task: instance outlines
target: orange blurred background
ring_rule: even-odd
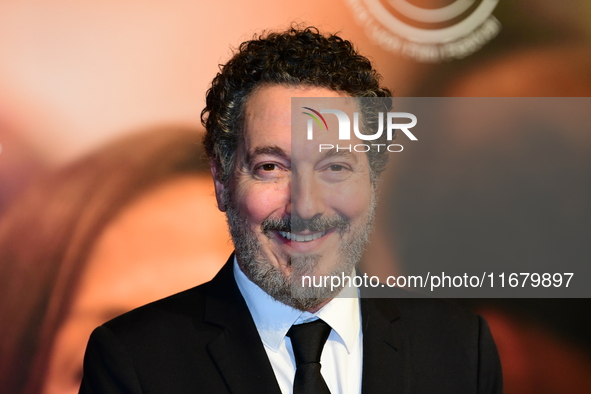
[[[314,25],[325,31],[336,32],[355,43],[361,53],[373,60],[385,83],[397,96],[588,96],[591,25],[591,4],[586,0],[549,1],[519,0],[500,2],[493,13],[502,26],[500,34],[473,55],[440,63],[421,63],[379,46],[358,23],[347,0],[312,1],[230,0],[219,1],[159,0],[126,1],[4,0],[0,4],[0,205],[0,213],[9,208],[9,201],[18,201],[28,184],[34,185],[50,173],[63,169],[118,138],[160,125],[192,129],[198,142],[201,134],[200,116],[206,90],[218,67],[231,57],[231,48],[266,29],[283,29],[293,22]],[[214,244],[222,256],[231,251],[222,213],[216,212],[212,186],[204,173],[190,177],[175,177],[132,201],[106,225],[89,261],[115,261],[142,253],[157,256],[159,252],[146,252],[145,241],[121,257],[113,251],[123,251],[122,239],[131,250],[138,237],[161,239],[163,235],[140,233],[147,228],[141,224],[158,200],[182,209],[162,214],[185,225],[168,231],[169,239],[181,240],[174,247],[181,250],[191,243],[191,236],[204,238],[203,228],[212,238],[194,250],[196,256]],[[572,340],[544,328],[541,324],[517,321],[497,308],[478,309],[488,317],[503,360],[507,393],[581,392],[590,387],[591,353]],[[65,376],[70,380],[45,385],[45,393],[75,392],[80,367],[81,347],[95,322],[68,338],[74,314],[97,297],[70,299],[71,304],[51,347],[75,354],[63,356],[54,353],[42,367],[52,376]],[[176,287],[155,290],[144,297],[118,296],[131,301],[124,308],[130,308],[209,279],[217,268],[215,264],[200,268],[200,276],[175,266],[181,279]],[[378,242],[369,261],[386,261],[390,264],[367,264],[367,271],[383,276],[397,271],[397,254]],[[88,275],[109,279],[107,265],[94,265],[80,279],[90,294],[100,285],[86,283]],[[554,355],[553,364],[541,364],[539,347]],[[192,209],[183,196],[192,196],[196,202]],[[547,384],[542,380],[556,375],[557,383]],[[205,221],[209,226],[194,228],[190,224]],[[171,244],[152,242],[161,251]],[[166,271],[159,267],[154,271],[161,279]],[[141,230],[131,230],[139,222]],[[570,387],[560,385],[568,380]],[[413,0],[414,4],[430,3]],[[188,239],[178,238],[182,232]],[[126,273],[128,279],[136,274]]]

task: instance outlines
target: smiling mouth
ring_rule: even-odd
[[[317,239],[323,237],[327,232],[328,231],[324,231],[310,234],[301,235],[289,232],[287,232],[279,231],[279,234],[284,238],[288,240],[299,242],[309,242]]]

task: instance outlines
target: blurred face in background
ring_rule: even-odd
[[[211,279],[227,259],[233,249],[228,236],[224,216],[216,209],[210,177],[190,176],[181,176],[155,187],[123,209],[105,229],[95,244],[84,273],[81,278],[80,287],[69,314],[56,337],[45,388],[45,394],[60,394],[77,393],[82,375],[82,361],[88,337],[94,328],[122,313],[147,303],[195,286]]]

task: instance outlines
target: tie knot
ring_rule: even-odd
[[[292,326],[287,334],[291,340],[297,367],[303,364],[312,363],[319,363],[322,351],[325,343],[331,331],[331,327],[323,321],[319,319],[312,322]]]

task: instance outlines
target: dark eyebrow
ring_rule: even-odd
[[[279,147],[274,145],[275,146],[264,146],[255,148],[254,150],[247,153],[246,158],[246,163],[250,164],[252,162],[253,158],[259,155],[266,155],[277,156],[282,158],[288,160],[289,158],[287,154],[283,149]]]

